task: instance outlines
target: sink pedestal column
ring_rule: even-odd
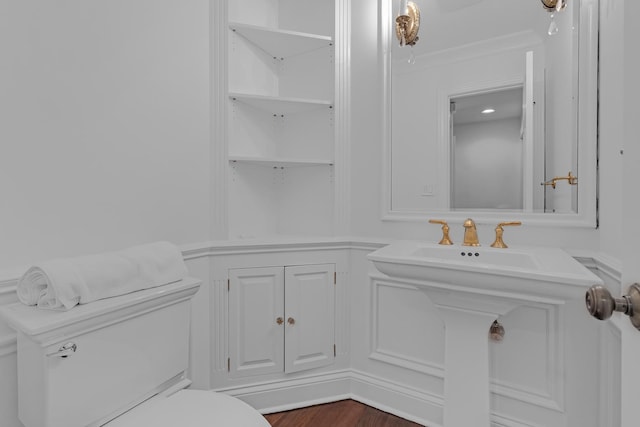
[[[490,427],[490,417],[489,338],[489,330],[494,320],[510,311],[520,304],[516,300],[500,299],[490,296],[460,293],[454,294],[438,289],[424,289],[431,300],[436,306],[445,326],[445,366],[443,427]]]
[[[489,357],[489,346],[488,331],[493,321],[497,319],[498,315],[478,312],[471,312],[459,309],[446,307],[438,307],[445,324],[445,369],[444,392],[444,427],[458,427],[467,426],[490,427]]]

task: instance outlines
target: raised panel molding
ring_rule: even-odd
[[[228,316],[227,289],[227,280],[224,279],[220,280],[212,280],[212,286],[210,306],[211,327],[212,329],[211,333],[213,337],[211,341],[212,366],[212,370],[217,373],[226,373],[228,369],[226,356],[228,353],[227,342],[228,344],[228,328],[226,327]]]
[[[347,356],[350,352],[350,318],[349,303],[350,289],[348,285],[350,276],[349,272],[341,271],[336,271],[335,307],[335,325],[336,357]]]
[[[389,280],[380,276],[372,275],[371,280],[371,346],[369,358],[391,365],[443,379],[445,374],[442,362],[421,357],[415,354],[408,354],[400,348],[395,348],[384,343],[398,341],[398,335],[409,333],[417,335],[424,333],[426,322],[441,322],[435,314],[427,315],[428,311],[435,312],[434,310],[422,309],[422,319],[410,318],[406,310],[411,311],[410,306],[412,302],[419,304],[430,304],[425,294],[416,289],[413,285]],[[543,408],[561,412],[564,408],[564,368],[563,335],[564,326],[562,310],[557,306],[531,303],[523,308],[540,310],[544,319],[545,359],[543,371],[528,374],[535,377],[541,376],[546,380],[542,389],[506,379],[492,379],[491,392],[495,395]],[[403,305],[404,312],[389,305],[385,306],[393,293],[399,294],[416,292],[409,300],[406,296],[404,302],[401,296],[395,296],[407,305]],[[444,349],[444,332],[439,336],[432,336],[436,341],[431,343]],[[393,324],[390,330],[385,329],[380,325],[398,320],[401,324]],[[402,324],[410,320],[424,322],[422,326]],[[381,292],[386,292],[386,302],[381,297]],[[517,310],[508,316],[518,316]],[[386,314],[385,309],[394,311]]]
[[[424,336],[425,340],[435,338],[443,339],[444,335],[443,331],[444,327],[441,321],[424,310],[420,311],[424,319],[410,319],[406,311],[401,312],[395,311],[391,313],[386,313],[382,304],[386,303],[385,299],[379,297],[381,292],[412,293],[411,298],[424,300],[420,303],[430,304],[425,294],[417,290],[415,286],[402,284],[376,278],[371,279],[372,288],[371,303],[371,350],[369,358],[400,367],[433,376],[440,379],[444,379],[444,367],[442,362],[427,359],[404,353],[401,348],[392,349],[390,345],[385,346],[385,342],[399,336],[414,332],[412,325],[411,321],[424,321],[424,325],[432,320],[440,324],[438,326],[443,332],[435,337]],[[392,331],[386,331],[380,323],[385,323],[385,315],[387,325],[391,322],[399,322],[399,324],[392,324]],[[420,337],[411,337],[412,340],[418,340]],[[393,336],[386,336],[385,332]]]
[[[505,323],[511,316],[516,316],[525,309],[533,309],[541,311],[545,324],[545,333],[546,359],[544,372],[536,373],[545,378],[545,387],[541,390],[511,381],[492,378],[492,392],[505,398],[513,399],[545,408],[560,412],[564,410],[564,391],[565,385],[564,364],[565,360],[563,348],[564,338],[564,317],[561,306],[528,304],[515,310],[505,317]],[[508,328],[504,339],[509,340],[509,333]],[[491,351],[492,359],[495,353]]]

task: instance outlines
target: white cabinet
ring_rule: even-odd
[[[295,235],[332,235],[334,222],[335,102],[337,68],[334,53],[336,17],[334,1],[300,0],[228,0],[227,99],[227,155],[229,163],[228,196],[229,214],[228,234],[231,239]]]
[[[330,365],[335,357],[334,321],[335,293],[335,264],[330,264],[278,267],[264,267],[229,270],[229,353],[228,366],[231,378],[284,372],[289,373]]]

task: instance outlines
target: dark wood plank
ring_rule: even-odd
[[[344,400],[336,402],[265,415],[272,427],[419,427],[420,425],[395,416],[352,400]]]

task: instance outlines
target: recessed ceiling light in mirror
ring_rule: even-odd
[[[495,112],[496,110],[492,108],[487,108],[483,110],[480,112],[483,114],[490,114]]]

